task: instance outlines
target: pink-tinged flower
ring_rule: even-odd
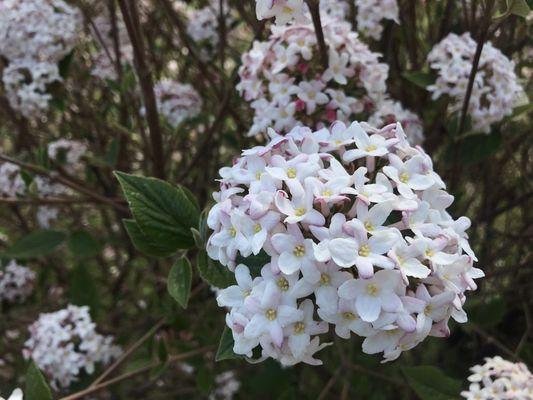
[[[455,293],[451,291],[445,291],[435,295],[431,296],[425,285],[418,285],[416,292],[416,298],[421,300],[425,303],[423,311],[417,315],[417,333],[423,336],[427,336],[430,332],[434,322],[439,322],[447,318],[449,315],[450,308],[455,297]]]
[[[339,84],[343,85],[347,84],[347,77],[350,77],[354,75],[354,70],[348,66],[349,61],[349,57],[347,53],[339,54],[337,51],[330,49],[329,54],[329,58],[328,69],[323,73],[322,79],[326,82],[333,80]]]
[[[382,136],[378,134],[374,134],[370,136],[365,132],[357,122],[355,122],[351,125],[354,127],[354,139],[357,147],[356,149],[348,150],[343,154],[343,159],[345,162],[349,162],[366,157],[381,157],[389,153],[388,147],[394,144],[397,140],[395,139],[386,139]]]
[[[217,302],[220,307],[240,307],[244,305],[244,300],[250,295],[252,288],[252,278],[249,269],[245,265],[241,264],[235,268],[235,276],[237,283],[237,285],[230,286],[220,291],[217,297]]]
[[[311,342],[311,336],[322,334],[328,332],[328,325],[325,321],[318,322],[313,320],[314,308],[313,303],[310,299],[306,299],[300,304],[299,308],[302,312],[302,318],[291,325],[285,328],[286,334],[288,337],[288,345],[295,358],[300,358],[305,354],[307,349]]]
[[[420,249],[413,245],[409,245],[403,241],[393,246],[393,247],[387,254],[395,263],[397,268],[400,272],[403,279],[407,285],[409,282],[409,277],[420,278],[426,278],[432,271],[419,260],[421,253]]]
[[[244,337],[249,339],[258,338],[264,334],[268,335],[270,340],[278,347],[281,347],[283,340],[283,328],[303,318],[303,311],[299,310],[291,305],[285,305],[281,303],[281,296],[280,289],[273,283],[269,283],[258,297],[252,296],[248,297],[246,303],[246,308],[254,314],[249,323],[245,326],[244,333]]]
[[[313,192],[307,187],[304,191],[299,183],[296,182],[291,190],[292,198],[290,200],[287,193],[283,191],[277,191],[275,198],[275,204],[281,212],[287,216],[284,221],[286,224],[294,224],[300,222],[312,225],[322,226],[326,222],[323,214],[313,208],[314,202]],[[299,188],[295,190],[292,189],[299,186]]]
[[[305,102],[307,110],[309,114],[313,113],[316,109],[317,105],[321,105],[329,103],[329,97],[322,91],[325,89],[325,85],[322,81],[314,80],[309,82],[302,82],[298,85],[299,91],[296,93],[299,99]]]
[[[390,166],[383,167],[383,172],[396,183],[398,191],[400,194],[407,198],[413,198],[414,196],[413,190],[419,191],[430,188],[436,182],[428,175],[423,173],[424,161],[421,156],[415,156],[404,163],[399,157],[394,154],[389,154],[389,158]]]
[[[353,301],[351,301],[340,299],[337,310],[336,312],[329,312],[320,308],[317,311],[321,319],[335,325],[335,332],[340,338],[349,339],[352,331],[353,332],[360,336],[368,336],[373,330],[371,324],[362,320],[359,316]]]
[[[313,251],[313,243],[311,239],[305,239],[300,230],[296,225],[289,225],[287,228],[287,233],[278,233],[272,236],[272,244],[274,248],[280,255],[278,261],[279,269],[284,273],[290,275],[300,270],[303,274],[305,279],[312,283],[316,282],[320,279],[320,275],[316,266],[316,262]]]
[[[381,310],[388,312],[396,312],[401,309],[402,305],[400,298],[396,293],[397,288],[401,283],[401,277],[397,271],[381,270],[374,274],[373,278],[365,279],[353,279],[342,284],[339,288],[339,295],[342,299],[351,300],[355,300],[355,307],[362,320],[368,322],[372,322],[378,319]]]

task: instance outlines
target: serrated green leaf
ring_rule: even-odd
[[[44,377],[33,361],[32,361],[29,366],[26,376],[26,383],[24,393],[24,399],[33,400],[52,400],[52,396],[51,391]]]
[[[218,348],[215,359],[217,362],[223,360],[241,358],[241,356],[235,354],[233,350],[234,342],[233,336],[231,331],[226,325],[221,336]]]
[[[66,234],[62,232],[53,230],[37,230],[19,239],[10,247],[4,252],[4,256],[17,259],[27,259],[47,255],[53,252],[66,238]]]
[[[86,258],[96,256],[100,252],[101,248],[100,244],[87,232],[82,230],[74,232],[70,234],[67,241],[67,245],[69,249],[74,256],[78,258]]]
[[[410,386],[420,398],[422,400],[452,400],[459,399],[459,395],[461,388],[461,382],[447,376],[438,368],[431,366],[418,366],[416,367],[403,367],[402,370],[407,379]]]
[[[159,179],[142,177],[116,172],[118,178],[136,221],[141,231],[154,243],[162,244],[165,248],[186,249],[194,246],[194,240],[189,228],[197,227],[199,218],[199,211],[197,207],[183,190]]]
[[[428,73],[423,72],[419,71],[415,71],[413,72],[404,72],[402,75],[405,79],[419,87],[426,90],[427,87],[435,82],[435,77]]]
[[[183,308],[187,308],[187,306],[190,294],[192,278],[192,270],[190,262],[185,258],[181,258],[172,266],[167,281],[167,288],[169,293]]]
[[[142,232],[135,220],[124,219],[123,223],[133,244],[136,249],[147,256],[158,257],[167,257],[175,254],[176,250],[173,246],[166,245],[165,243],[157,243],[151,240]]]
[[[216,261],[210,259],[205,251],[200,251],[197,258],[197,267],[201,278],[212,286],[222,289],[227,287],[236,283],[234,275],[227,268]]]
[[[530,8],[526,0],[508,0],[507,5],[508,3],[508,12],[511,14],[517,15],[523,17],[523,18],[527,18],[529,13],[531,12]]]

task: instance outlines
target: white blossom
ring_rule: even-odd
[[[514,71],[515,63],[509,59],[489,41],[484,43],[470,99],[468,111],[472,119],[473,129],[484,132],[489,134],[491,125],[500,121],[506,116],[510,115],[519,98],[523,95],[523,90]],[[436,70],[438,77],[435,83],[426,88],[432,93],[433,100],[445,95],[449,96],[451,100],[449,108],[450,112],[459,112],[462,108],[466,94],[468,82],[477,45],[476,41],[472,39],[470,32],[460,35],[451,33],[433,48],[428,56],[428,61],[432,69]]]
[[[4,267],[0,266],[0,301],[15,302],[22,302],[33,292],[36,275],[30,268],[17,264],[17,262],[12,260],[6,265]]]
[[[451,317],[461,324],[467,320],[463,307],[466,300],[465,292],[477,289],[474,280],[483,276],[483,272],[473,266],[475,256],[468,243],[469,220],[464,216],[456,220],[446,211],[454,199],[446,193],[444,183],[433,169],[431,160],[421,147],[411,147],[399,122],[379,129],[365,123],[345,124],[337,120],[330,128],[313,129],[298,125],[283,136],[269,129],[270,142],[244,151],[232,166],[220,169],[220,191],[213,195],[217,203],[209,212],[207,223],[213,231],[207,243],[208,255],[235,272],[237,284],[221,290],[217,298],[219,305],[228,309],[226,323],[233,333],[235,353],[251,357],[258,345],[261,349],[261,359],[274,358],[284,365],[300,363],[319,364],[314,354],[328,344],[320,343],[320,337],[330,323],[339,337],[348,339],[353,333],[364,338],[363,351],[370,354],[383,353],[384,361],[390,361],[424,341],[427,336],[445,337],[449,335],[448,322]],[[251,269],[246,260],[253,252],[265,262]]]
[[[15,389],[7,400],[23,400],[23,393],[21,389],[17,388],[18,389]],[[0,397],[0,400],[6,400],[2,397]]]
[[[202,104],[202,99],[195,89],[189,84],[184,84],[170,80],[163,80],[154,85],[154,92],[156,97],[157,107],[160,114],[165,117],[171,126],[177,127],[184,121],[195,117],[201,112]],[[143,107],[142,112],[145,112]]]
[[[499,399],[530,400],[533,396],[533,376],[524,363],[514,363],[503,359],[499,356],[485,358],[484,364],[474,366],[469,370],[473,373],[467,378],[470,383],[469,390],[461,392],[461,396],[469,400],[488,400]]]
[[[0,164],[0,195],[6,197],[13,197],[24,194],[26,189],[26,185],[21,175],[20,167],[12,163],[6,162]]]
[[[87,306],[79,307],[70,304],[67,308],[51,313],[45,313],[40,315],[38,320],[29,326],[30,338],[24,343],[23,355],[25,359],[32,359],[48,378],[53,389],[66,388],[78,380],[78,375],[83,372],[92,374],[97,363],[107,364],[120,355],[121,351],[120,347],[114,345],[112,336],[102,336],[96,332],[96,325],[93,323]]]
[[[376,40],[380,39],[383,31],[382,20],[387,19],[399,23],[399,8],[396,0],[350,0],[354,1],[357,8],[357,26],[359,31],[365,36],[371,37]]]

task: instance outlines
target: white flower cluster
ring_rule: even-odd
[[[450,335],[447,324],[450,317],[463,323],[468,319],[462,307],[466,300],[465,291],[477,289],[473,279],[484,276],[482,270],[472,267],[475,258],[465,231],[471,224],[468,218],[453,219],[446,211],[453,201],[439,175],[433,171],[431,158],[419,147],[410,147],[400,123],[379,129],[355,122],[348,127],[338,121],[331,128],[314,131],[306,127],[297,127],[283,137],[270,130],[272,139],[268,144],[245,150],[234,165],[220,170],[221,191],[213,194],[217,203],[209,212],[207,223],[213,232],[208,241],[207,250],[210,257],[235,271],[237,285],[222,290],[217,299],[219,306],[230,308],[225,321],[233,333],[235,353],[250,356],[256,346],[261,345],[263,357],[273,357],[286,366],[300,362],[319,364],[312,354],[324,347],[317,335],[327,332],[331,323],[337,336],[348,339],[352,332],[364,337],[363,352],[371,354],[383,352],[387,362],[422,342],[428,335],[440,337]],[[269,261],[259,272],[248,269],[246,258],[263,252]]]
[[[80,142],[66,139],[60,139],[49,143],[47,149],[49,158],[59,163],[68,173],[76,173],[81,167],[80,159],[86,153],[87,149],[86,145]],[[52,180],[38,175],[34,180],[39,194],[43,198],[63,195],[69,191],[67,187],[61,184],[53,182]],[[51,206],[39,206],[37,212],[37,220],[40,227],[45,228],[49,228],[53,220],[57,219],[59,212],[58,208]]]
[[[380,22],[385,19],[392,20],[399,24],[399,8],[396,0],[354,0],[357,7],[357,29],[365,36],[371,37],[376,40],[380,39],[383,31],[383,27]]]
[[[51,97],[46,91],[50,83],[61,80],[57,63],[71,51],[77,41],[81,22],[81,15],[77,9],[60,0],[5,0],[0,3],[0,55],[7,59],[9,64],[3,72],[3,81],[5,86],[7,97],[12,107],[26,117],[38,116],[48,108],[48,103]]]
[[[236,378],[234,371],[227,371],[220,374],[215,377],[215,381],[216,387],[209,396],[209,400],[232,400],[239,390],[241,386],[241,384]]]
[[[514,70],[515,64],[489,42],[486,42],[483,47],[479,65],[479,69],[476,75],[469,105],[469,114],[472,118],[473,129],[489,133],[490,125],[502,120],[505,116],[510,115],[517,100],[523,92]],[[430,65],[438,74],[437,81],[426,88],[431,92],[434,100],[444,95],[448,95],[452,100],[450,111],[453,112],[461,110],[464,100],[477,44],[471,37],[468,31],[461,36],[451,33],[433,48],[427,57]]]
[[[8,162],[0,163],[0,196],[7,197],[15,197],[24,193],[26,189],[26,185],[21,175],[19,166]]]
[[[189,84],[184,84],[170,80],[163,80],[154,85],[154,90],[159,113],[175,128],[188,119],[194,118],[201,112],[202,106],[202,99],[196,90]]]
[[[102,12],[93,21],[94,25],[92,29],[95,40],[98,45],[98,51],[93,59],[94,65],[91,74],[103,80],[117,80],[117,48],[119,53],[120,65],[122,67],[133,64],[133,48],[129,39],[128,33],[120,13],[117,13],[115,21],[117,30],[116,39],[118,43],[115,42],[112,19],[107,8]]]
[[[386,81],[388,74],[388,65],[379,62],[379,54],[371,51],[366,44],[360,41],[357,34],[352,31],[349,23],[326,17],[323,28],[326,42],[329,47],[329,67],[324,71],[319,61],[317,41],[313,26],[309,24],[303,25],[273,26],[271,36],[267,42],[255,42],[252,49],[243,55],[239,74],[241,79],[237,87],[244,99],[250,102],[255,112],[253,124],[248,134],[252,136],[266,131],[271,126],[280,133],[286,133],[295,126],[302,125],[318,128],[328,125],[337,120],[347,122],[354,119],[368,119],[375,113],[374,122],[389,120],[399,121],[408,119],[417,123],[406,125],[406,132],[413,143],[421,143],[421,125],[417,117],[410,112],[403,109],[400,103],[391,101],[386,94]],[[389,111],[393,111],[397,114],[390,116]],[[413,126],[416,130],[411,139]]]
[[[10,261],[4,268],[0,267],[0,301],[15,302],[25,300],[33,291],[35,279],[35,273],[27,267],[18,264],[14,261]]]
[[[284,25],[294,20],[299,23],[308,21],[308,9],[303,0],[256,0],[256,15],[259,20],[275,18],[275,23],[279,25]]]
[[[29,326],[30,337],[25,343],[23,354],[25,359],[32,359],[50,380],[51,384],[55,389],[67,387],[77,380],[77,376],[84,370],[89,374],[93,374],[96,363],[107,364],[121,354],[121,348],[113,344],[112,336],[102,336],[96,332],[95,325],[92,321],[87,306],[81,307],[70,305],[66,308],[52,313],[45,313],[40,315],[38,320]]]
[[[467,378],[471,383],[468,391],[462,391],[461,396],[469,400],[529,400],[533,399],[533,376],[524,363],[512,363],[498,356],[491,358],[485,358],[485,363],[481,365],[476,365],[470,369],[473,374]]]
[[[84,144],[78,141],[62,139],[48,143],[48,148],[47,150],[49,158],[65,165],[68,170],[76,170],[81,159],[87,150],[87,146]]]
[[[223,1],[221,11],[220,4],[220,0],[209,0],[208,4],[204,7],[200,8],[196,8],[190,7],[181,2],[174,6],[183,12],[187,18],[187,34],[200,46],[200,54],[204,60],[208,60],[214,55],[219,43],[220,33],[220,15],[222,10],[224,18],[226,30],[229,30],[231,25],[234,20],[231,15],[229,6],[226,0]]]

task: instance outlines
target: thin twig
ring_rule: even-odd
[[[338,379],[339,376],[341,371],[341,367],[340,367],[336,369],[336,370],[324,387],[320,393],[318,397],[318,400],[322,400],[326,398],[329,392]]]
[[[53,174],[47,170],[39,166],[28,163],[22,162],[16,159],[0,154],[0,160],[10,162],[39,175],[44,176],[51,180],[62,184],[97,201],[101,203],[107,204],[124,213],[129,213],[129,208],[118,203],[112,198],[104,196],[98,193],[93,189],[81,185],[64,176]]]
[[[162,318],[147,332],[139,339],[128,348],[119,358],[98,377],[90,386],[91,387],[97,386],[99,384],[103,381],[115,370],[132,354],[145,342],[157,332],[165,322],[165,318]]]
[[[318,45],[321,63],[324,69],[328,68],[329,59],[327,46],[325,42],[324,34],[321,21],[320,13],[319,0],[305,0],[305,1],[309,8],[316,34]]]
[[[519,356],[500,341],[500,340],[488,333],[476,324],[470,322],[468,325],[472,330],[484,338],[488,344],[489,343],[493,344],[498,348],[516,361],[524,362]]]
[[[164,364],[161,362],[156,362],[127,373],[125,373],[117,377],[101,383],[95,386],[92,386],[70,395],[59,399],[60,400],[77,400],[106,388],[117,383],[147,372]],[[215,346],[208,346],[199,349],[169,357],[166,363],[171,363],[184,360],[207,352],[212,350]]]

